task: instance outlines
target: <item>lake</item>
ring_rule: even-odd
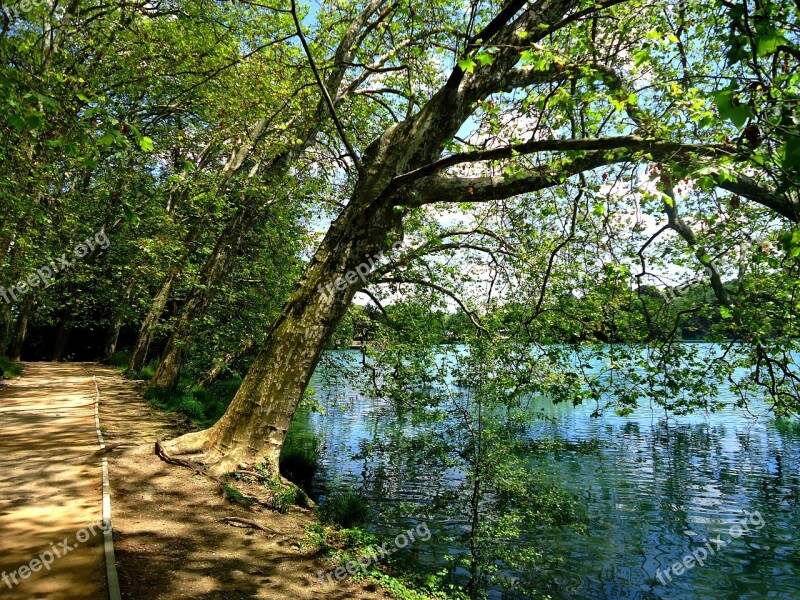
[[[538,536],[535,543],[546,556],[561,560],[545,566],[535,576],[562,598],[630,599],[757,598],[800,598],[800,428],[776,426],[763,402],[752,403],[747,411],[729,407],[722,411],[665,419],[662,410],[644,406],[625,418],[611,413],[593,418],[591,405],[553,404],[540,398],[532,406],[551,418],[531,420],[532,436],[597,444],[597,452],[586,454],[562,450],[531,458],[533,463],[563,489],[573,492],[587,509],[589,526],[584,534],[567,529],[552,530]],[[353,380],[337,376],[338,371],[322,364],[311,383],[326,414],[300,412],[295,422],[323,441],[321,466],[313,484],[318,497],[342,481],[361,486],[377,505],[425,504],[436,490],[464,477],[458,472],[415,472],[386,456],[354,458],[365,444],[411,426],[397,416],[389,402],[364,395]],[[432,565],[442,564],[445,556],[464,549],[436,542],[438,534],[467,524],[436,518],[428,521],[433,535],[428,543],[418,543],[419,560]],[[379,535],[394,536],[405,525],[378,512],[370,528]],[[360,360],[360,352],[332,351],[328,357],[355,364]],[[711,345],[695,344],[698,352],[714,352]],[[675,571],[673,565],[688,556],[693,557]],[[729,391],[723,389],[722,398],[733,399]],[[496,590],[491,597],[504,597]]]

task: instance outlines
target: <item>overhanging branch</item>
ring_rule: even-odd
[[[684,154],[693,153],[699,156],[731,156],[736,151],[732,146],[689,144],[648,139],[632,135],[603,138],[564,139],[560,140],[533,140],[524,143],[493,149],[453,154],[438,161],[396,177],[393,183],[399,185],[430,175],[439,173],[450,167],[465,163],[481,162],[514,158],[514,156],[543,152],[593,151],[625,149],[632,152],[646,152],[663,157],[673,154]]]

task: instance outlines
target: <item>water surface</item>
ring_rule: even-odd
[[[562,527],[535,540],[546,556],[561,558],[560,564],[550,565],[535,576],[559,591],[554,597],[612,599],[775,598],[800,599],[800,436],[797,429],[777,428],[763,403],[753,402],[747,412],[734,408],[667,419],[659,408],[643,407],[624,419],[611,413],[592,418],[593,406],[556,405],[541,399],[531,407],[548,415],[551,420],[530,419],[533,437],[560,438],[574,442],[599,442],[599,451],[588,455],[565,451],[537,457],[534,463],[562,488],[578,495],[588,512],[588,529],[584,535]],[[321,366],[312,381],[326,414],[303,413],[297,419],[324,441],[321,467],[314,484],[320,495],[337,483],[348,482],[364,487],[377,505],[426,502],[442,487],[461,480],[461,472],[418,472],[387,455],[355,459],[363,444],[413,428],[397,417],[388,401],[364,396],[354,381],[335,376],[337,372]],[[464,551],[451,545],[436,543],[437,534],[464,525],[443,518],[428,523],[435,535],[419,549],[421,561],[440,565],[444,555]],[[664,571],[689,554],[703,559],[702,547],[710,556],[678,576]],[[371,528],[391,538],[403,524],[384,520],[378,513]],[[334,354],[341,360],[359,361],[359,353],[343,351]],[[710,345],[697,345],[698,351],[714,352]],[[722,398],[733,400],[733,395],[723,389]],[[723,548],[714,539],[726,542]]]

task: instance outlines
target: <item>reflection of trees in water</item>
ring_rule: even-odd
[[[737,577],[745,577],[753,590],[792,589],[789,574],[800,562],[794,534],[798,525],[800,437],[794,429],[777,430],[759,423],[749,428],[739,416],[711,414],[706,422],[668,425],[662,420],[589,419],[581,410],[563,404],[547,409],[548,420],[514,420],[509,432],[529,436],[529,464],[561,489],[580,496],[588,507],[587,536],[558,528],[531,529],[527,540],[518,538],[504,543],[521,544],[535,540],[535,545],[546,557],[564,557],[562,565],[552,561],[525,572],[500,573],[518,579],[506,597],[525,598],[550,589],[556,598],[666,598],[718,589],[736,589]],[[424,516],[435,536],[418,549],[420,563],[443,566],[446,555],[463,554],[467,518],[455,509],[464,498],[465,471],[430,450],[434,441],[422,443],[426,435],[453,445],[463,444],[464,432],[447,419],[428,424],[393,404],[360,396],[353,401],[355,414],[320,419],[321,429],[345,435],[359,427],[362,443],[353,447],[350,471],[380,511],[373,526],[388,528],[414,515]],[[767,524],[763,529],[729,546],[711,565],[689,571],[665,589],[654,579],[656,568],[672,565],[702,540],[726,531],[743,510],[761,512]],[[525,405],[530,412],[541,411],[544,403],[534,399]],[[350,387],[337,391],[347,397]]]

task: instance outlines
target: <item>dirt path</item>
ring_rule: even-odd
[[[189,470],[165,464],[154,455],[154,442],[158,436],[170,437],[178,434],[179,426],[165,414],[152,408],[144,401],[136,384],[123,378],[113,369],[93,365],[89,370],[96,375],[101,394],[100,415],[106,444],[118,447],[109,454],[116,556],[123,600],[142,600],[216,599],[223,600],[265,599],[276,600],[383,598],[383,593],[365,585],[346,582],[323,587],[315,573],[324,567],[313,551],[299,547],[307,526],[314,520],[308,512],[296,509],[282,515],[263,509],[232,504],[223,497],[217,484],[204,476],[193,475]],[[237,517],[257,522],[272,530],[268,532],[232,527],[222,522],[224,517]]]
[[[100,599],[106,597],[105,571],[102,547],[102,533],[98,527],[102,514],[101,468],[94,419],[95,386],[90,375],[78,364],[30,363],[22,377],[0,388],[0,574],[6,575],[0,582],[0,599]],[[94,533],[84,529],[91,525]]]
[[[384,594],[373,587],[346,581],[336,585],[321,585],[315,573],[325,567],[313,552],[300,544],[313,516],[299,508],[283,516],[260,508],[230,504],[212,480],[161,462],[152,452],[156,438],[176,435],[182,427],[165,414],[150,407],[142,397],[140,387],[109,368],[91,364],[28,363],[22,377],[0,388],[0,578],[5,571],[9,584],[0,579],[0,600],[81,599],[107,599],[101,529],[102,500],[101,457],[109,458],[116,560],[123,600],[226,599],[316,599],[384,598]],[[99,452],[94,419],[95,375],[100,393],[100,420],[107,450]],[[261,523],[270,531],[236,528],[222,522],[224,517],[237,517]],[[74,548],[61,558],[48,559],[63,543]],[[92,524],[96,533],[80,544],[80,531]],[[51,562],[46,569],[32,560]],[[23,564],[38,572],[27,573]]]

